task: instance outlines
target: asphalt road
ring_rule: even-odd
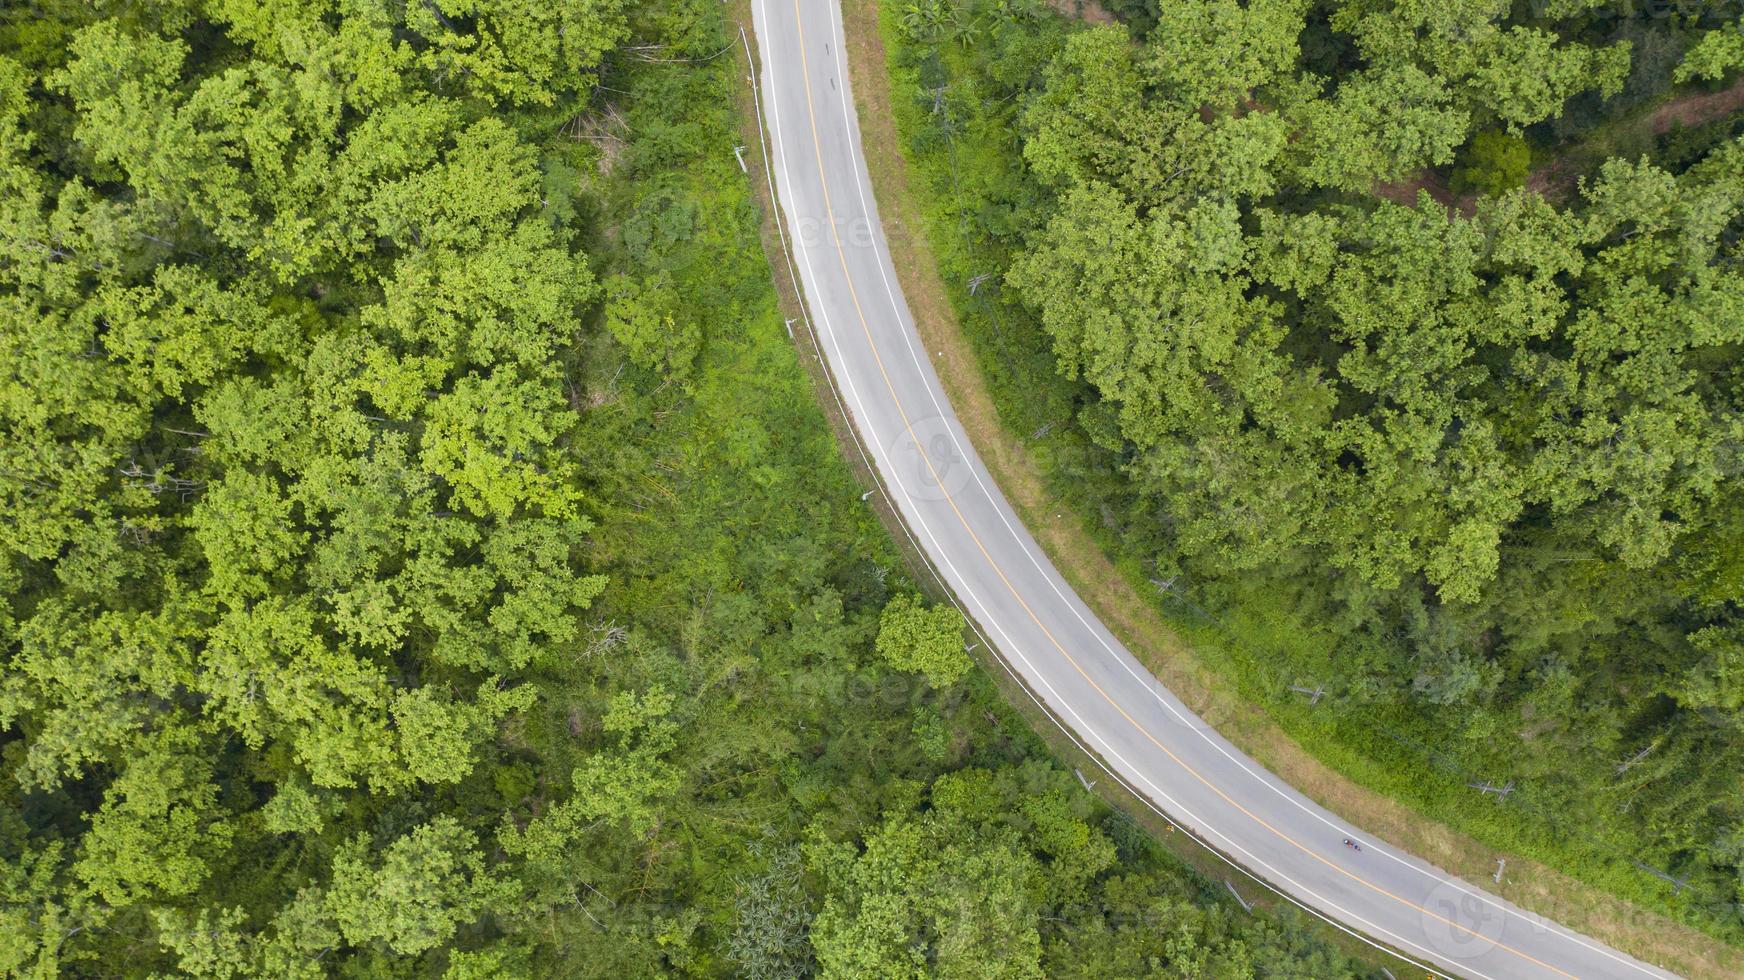
[[[1510,904],[1367,835],[1304,797],[1236,749],[1157,682],[1111,634],[1055,570],[991,479],[951,409],[897,283],[867,177],[848,80],[839,7],[834,0],[754,0],[754,24],[762,61],[762,109],[789,245],[829,369],[893,502],[920,546],[1004,660],[1064,727],[1138,794],[1242,868],[1321,916],[1445,973],[1476,978],[1661,977],[1670,975]]]

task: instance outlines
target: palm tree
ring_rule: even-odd
[[[954,6],[951,11],[950,22],[951,37],[963,48],[969,48],[979,39],[984,31],[981,19],[968,13],[961,6]]]
[[[904,6],[900,22],[905,32],[915,42],[927,42],[932,40],[937,36],[942,16],[939,0],[911,0]]]
[[[1040,14],[1040,0],[995,0],[993,7],[995,19],[1002,24],[1035,20]]]

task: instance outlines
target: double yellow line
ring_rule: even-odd
[[[1285,842],[1335,872],[1379,894],[1556,974],[1576,980],[1575,975],[1498,941],[1375,884],[1334,863],[1243,806],[1175,754],[1126,711],[1081,666],[1034,612],[988,551],[959,508],[925,449],[920,454],[945,500],[985,560],[1018,603],[1066,661],[1129,724],[1191,776],[1231,806]],[[816,119],[803,18],[800,0],[794,0],[794,15],[813,147],[832,239],[852,303],[883,380],[909,437],[918,443],[918,437],[887,370],[861,304],[836,223],[821,148],[821,139]]]

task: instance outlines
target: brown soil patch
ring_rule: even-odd
[[[1530,172],[1524,184],[1526,189],[1540,196],[1559,201],[1565,198],[1574,185],[1578,175],[1568,159],[1560,157]]]
[[[1174,692],[1247,753],[1319,803],[1390,842],[1528,908],[1683,975],[1695,977],[1744,977],[1744,953],[1689,927],[1638,908],[1524,857],[1502,854],[1350,780],[1306,752],[1257,707],[1241,698],[1172,632],[1148,599],[1139,595],[1085,530],[1087,521],[1049,493],[1041,470],[1021,440],[1002,425],[968,339],[961,331],[927,237],[927,229],[913,189],[890,107],[892,100],[878,20],[878,0],[843,0],[847,47],[865,153],[896,271],[921,335],[931,350],[943,352],[936,367],[954,407],[996,481],[1060,571],[1117,636]],[[1508,857],[1509,874],[1499,887],[1488,882],[1498,857]],[[1110,789],[1106,778],[1097,784],[1098,794]],[[1117,786],[1105,798],[1121,799]]]
[[[1372,195],[1409,207],[1416,207],[1419,191],[1427,191],[1434,200],[1446,207],[1463,209],[1468,202],[1456,197],[1441,177],[1433,171],[1425,170],[1406,180],[1387,182],[1377,182],[1371,188]]]
[[[1694,127],[1744,111],[1744,76],[1720,92],[1695,92],[1678,97],[1660,106],[1633,124],[1657,135],[1663,135],[1675,126]],[[1415,205],[1417,188],[1428,189],[1438,202],[1455,208],[1468,217],[1475,211],[1475,195],[1456,197],[1433,171],[1425,170],[1407,181],[1376,183],[1370,190],[1375,196],[1409,206]],[[1545,197],[1563,200],[1574,187],[1580,165],[1576,162],[1577,154],[1565,153],[1533,170],[1526,179],[1525,189]]]
[[[1654,134],[1663,134],[1676,125],[1691,127],[1721,118],[1744,109],[1744,76],[1729,88],[1718,92],[1700,92],[1678,98],[1660,107],[1648,116],[1648,125]]]
[[[1115,24],[1117,19],[1095,0],[1048,0],[1048,5],[1056,11],[1066,16],[1076,18],[1092,24]]]

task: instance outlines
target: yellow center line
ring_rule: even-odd
[[[1071,666],[1125,720],[1180,767],[1231,806],[1301,852],[1364,887],[1557,974],[1577,980],[1574,975],[1476,931],[1379,886],[1334,863],[1243,806],[1175,754],[1126,711],[1085,671],[1040,619],[1004,573],[966,519],[924,448],[920,454],[945,500],[981,554],[1025,612]],[[793,0],[807,108],[828,223],[850,297],[876,363],[909,437],[921,444],[885,365],[858,296],[835,220],[821,149],[821,138],[816,119],[800,0]]]

